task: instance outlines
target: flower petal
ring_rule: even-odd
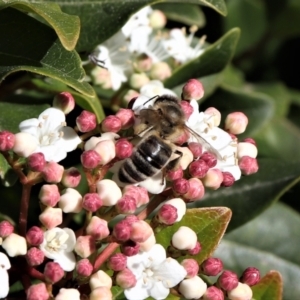
[[[146,252],[148,257],[152,263],[153,266],[157,266],[161,264],[162,263],[166,260],[166,251],[163,246],[159,244],[155,244],[151,249],[150,251]]]
[[[161,281],[156,281],[153,285],[149,292],[150,296],[157,300],[164,299],[168,296],[169,292],[169,288],[166,288],[164,285]]]
[[[7,255],[1,252],[0,253],[0,269],[2,269],[7,270],[11,268],[11,265],[9,260],[7,256]],[[0,281],[1,283],[1,279]]]
[[[67,152],[73,151],[82,141],[73,128],[69,127],[63,127],[62,129],[63,135],[64,133],[62,140],[63,138],[63,149]]]
[[[125,289],[124,292],[126,299],[131,300],[141,300],[145,299],[149,297],[149,293],[147,289],[145,287],[141,278],[140,280],[138,280],[136,284],[133,288]]]
[[[0,290],[0,298],[6,298],[9,292],[9,278],[8,273],[5,269],[1,268],[0,269],[0,283],[1,281]]]
[[[75,234],[73,230],[69,228],[65,228],[61,230],[65,231],[68,235],[69,236],[65,243],[67,246],[68,247],[64,250],[67,252],[69,252],[73,251],[74,248],[76,243],[76,238]]]
[[[30,134],[34,136],[36,136],[37,132],[37,128],[39,124],[39,120],[36,118],[32,118],[23,121],[19,124],[19,128],[21,132],[25,132]]]
[[[76,263],[76,259],[74,253],[72,252],[63,252],[65,253],[60,253],[60,255],[56,255],[58,256],[53,260],[56,262],[60,265],[63,270],[69,272],[74,270],[75,268]]]
[[[39,122],[42,122],[48,129],[52,131],[54,128],[54,130],[63,123],[65,122],[65,114],[59,109],[52,107],[50,107],[41,113],[38,118]]]

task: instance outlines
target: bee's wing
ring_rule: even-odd
[[[223,159],[218,150],[217,150],[206,140],[196,132],[192,129],[187,126],[186,125],[186,129],[196,138],[199,143],[205,147],[208,151],[213,153],[214,154],[215,154],[218,159],[223,160]]]

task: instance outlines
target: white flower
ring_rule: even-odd
[[[59,291],[59,292],[55,298],[55,300],[80,300],[80,294],[78,290],[76,289],[71,288],[65,289],[67,288],[61,288]]]
[[[0,252],[0,280],[1,284],[0,289],[0,298],[6,298],[9,292],[9,278],[7,270],[11,268],[11,266],[10,262],[8,258],[4,253]]]
[[[76,239],[74,231],[68,228],[61,229],[57,227],[44,232],[44,242],[40,245],[40,249],[44,252],[45,256],[52,259],[60,265],[62,269],[68,272],[74,270],[76,262],[75,256],[73,252],[76,243]]]
[[[176,60],[181,63],[184,63],[197,57],[204,51],[202,47],[203,45],[203,41],[201,38],[200,40],[195,47],[192,47],[191,44],[194,36],[195,30],[192,30],[188,37],[186,35],[185,31],[184,31],[180,29],[172,29],[170,32],[170,38],[165,41],[164,42],[164,46],[166,50],[169,54],[171,56]]]
[[[10,257],[20,256],[21,255],[25,255],[27,252],[27,246],[26,239],[18,234],[12,233],[10,235],[5,238],[2,244],[3,249],[5,250]]]
[[[81,143],[81,140],[76,133],[71,127],[66,127],[65,118],[65,114],[60,110],[56,108],[49,108],[40,114],[38,118],[34,118],[26,120],[20,123],[19,128],[21,132],[24,132],[29,134],[35,138],[37,146],[33,153],[40,152],[44,154],[46,161],[51,161],[58,162],[65,158],[68,152],[76,149],[77,145]]]
[[[131,270],[135,276],[137,280],[136,286],[125,290],[124,292],[127,299],[132,300],[141,300],[150,297],[157,299],[164,299],[168,296],[170,287],[173,287],[183,280],[187,274],[184,268],[174,259],[170,258],[166,258],[166,253],[164,248],[160,245],[156,244],[147,252],[141,252],[134,256],[127,258],[127,268]]]

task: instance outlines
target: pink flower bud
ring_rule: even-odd
[[[96,116],[94,113],[84,110],[83,110],[80,115],[76,118],[76,124],[80,132],[88,132],[96,128],[97,124],[97,121]]]
[[[35,137],[28,133],[24,132],[20,132],[16,134],[15,135],[15,140],[14,145],[12,149],[16,154],[22,157],[27,157],[31,155],[37,148],[37,141]]]
[[[172,238],[172,244],[174,248],[181,250],[185,250],[192,249],[196,246],[197,240],[197,236],[195,232],[190,228],[185,226],[181,226],[173,235]]]
[[[228,187],[232,186],[234,184],[235,180],[232,174],[228,172],[224,172],[222,173],[223,175],[223,181],[221,185],[221,186]]]
[[[123,159],[127,158],[131,156],[133,151],[133,146],[129,141],[124,138],[117,141],[115,145],[116,151],[116,157],[117,157],[122,160]]]
[[[200,159],[204,161],[205,161],[209,168],[212,168],[216,166],[217,162],[217,157],[213,154],[209,152],[205,152],[201,155]]]
[[[164,204],[159,210],[157,214],[157,217],[159,222],[167,225],[171,225],[175,223],[178,216],[177,215],[177,208],[169,204]]]
[[[103,179],[105,180],[98,181],[96,184],[97,188],[97,192],[101,199],[102,199],[104,207],[105,206],[111,206],[115,205],[122,196],[122,194],[121,190],[117,184],[113,181],[109,179]]]
[[[160,81],[163,81],[168,78],[172,75],[172,71],[169,65],[165,62],[158,62],[154,64],[153,64],[150,71],[150,75],[151,79],[156,79]]]
[[[53,107],[57,108],[61,110],[66,114],[67,114],[73,110],[75,106],[75,101],[72,95],[68,92],[61,92],[54,97],[53,103]]]
[[[190,189],[190,185],[188,180],[184,178],[181,178],[174,181],[173,180],[172,188],[174,192],[180,195],[186,194],[189,190]]]
[[[113,115],[109,115],[111,116],[107,116],[101,123],[101,128],[102,132],[115,132],[115,133],[121,130],[122,126],[122,124],[121,120],[117,117]]]
[[[80,257],[85,258],[86,258],[92,254],[96,249],[95,241],[94,237],[93,237],[89,235],[85,236],[79,236],[76,241],[76,244],[74,250]]]
[[[57,282],[61,280],[62,279],[64,275],[64,271],[58,263],[54,262],[48,262],[45,266],[44,270],[44,274],[46,281],[52,284]]]
[[[228,292],[228,299],[233,300],[245,300],[252,299],[253,293],[250,287],[246,284],[244,284],[239,282],[236,288],[233,289]]]
[[[243,142],[253,144],[255,147],[256,145],[256,143],[254,139],[250,138],[245,138],[243,141]]]
[[[36,226],[32,226],[27,232],[26,235],[26,239],[29,244],[33,246],[38,246],[43,243],[44,237],[44,233],[42,229]]]
[[[167,171],[166,175],[166,179],[170,181],[174,181],[182,178],[183,176],[183,170],[181,166],[177,166],[177,167],[171,170]]]
[[[136,200],[137,206],[138,207],[142,205],[146,204],[149,202],[149,198],[148,191],[143,187],[138,187],[133,185],[129,185],[124,187],[123,192],[124,196],[127,195],[132,197]]]
[[[241,278],[241,282],[246,284],[250,286],[256,285],[259,282],[260,278],[260,273],[258,269],[254,267],[248,267],[243,273]]]
[[[253,174],[257,172],[259,168],[258,163],[256,158],[254,158],[247,156],[243,156],[239,161],[239,166],[241,170],[243,175],[249,175]]]
[[[182,267],[183,266],[187,273],[186,278],[191,278],[197,275],[199,271],[199,266],[196,260],[192,259],[184,259],[181,263]]]
[[[64,213],[79,213],[82,209],[82,197],[80,193],[76,190],[72,188],[67,188],[61,196],[58,204]]]
[[[59,183],[61,180],[63,175],[64,169],[64,167],[55,162],[52,161],[45,165],[45,166],[42,172],[42,175],[45,181],[49,183]]]
[[[76,265],[76,269],[77,273],[79,276],[88,277],[92,274],[93,269],[93,265],[90,263],[89,259],[85,258],[78,261]]]
[[[211,257],[207,259],[201,264],[201,270],[204,275],[211,276],[215,276],[219,274],[223,269],[223,263],[221,259]]]
[[[244,132],[248,124],[248,119],[246,115],[244,113],[240,112],[233,112],[235,113],[228,114],[225,120],[225,130],[233,134],[240,134]]]
[[[218,189],[221,185],[223,181],[223,173],[218,169],[209,169],[207,173],[203,179],[202,180],[204,186],[210,188],[214,190]]]
[[[212,119],[212,125],[215,126],[219,126],[221,121],[221,114],[217,109],[213,107],[211,107],[207,108],[204,112],[205,114],[210,116]]]
[[[42,264],[44,260],[44,256],[45,258],[43,251],[35,247],[31,247],[27,252],[25,257],[27,261],[27,263],[31,266],[36,266]]]
[[[130,226],[136,222],[138,222],[140,219],[135,215],[129,215],[125,217],[124,221],[128,223]]]
[[[203,296],[203,300],[224,300],[224,295],[223,291],[218,288],[214,286],[210,286],[212,287],[209,287]]]
[[[39,198],[40,200],[44,205],[54,207],[58,202],[60,198],[60,194],[57,185],[54,184],[50,185],[44,184],[41,188],[40,192],[39,193]]]
[[[193,256],[198,254],[202,249],[201,245],[199,241],[198,240],[194,248],[190,249],[187,250],[188,254]]]
[[[111,160],[115,158],[116,154],[115,143],[111,140],[102,140],[104,141],[100,141],[95,147],[94,150],[100,155],[101,159],[101,164],[104,165],[111,161]]]
[[[192,114],[194,109],[193,108],[189,102],[184,100],[180,102],[181,108],[184,113],[185,117],[186,120],[190,119],[189,118]]]
[[[132,197],[128,195],[124,195],[121,199],[119,199],[115,206],[118,213],[123,214],[133,214],[135,211],[137,207],[137,205],[136,200]]]
[[[102,200],[97,193],[88,193],[84,195],[82,202],[82,207],[86,210],[91,212],[95,212],[103,205],[103,201]]]
[[[70,168],[65,170],[64,171],[63,176],[61,182],[64,186],[70,188],[74,188],[78,186],[80,182],[81,178],[81,174],[77,168],[73,167]]]
[[[127,264],[127,256],[121,253],[115,253],[117,254],[113,254],[109,259],[108,263],[108,267],[114,271],[121,271],[125,269]]]
[[[26,292],[27,296],[26,300],[48,300],[50,296],[47,290],[46,285],[45,283],[39,283],[37,284],[31,285],[27,290]]]
[[[165,202],[164,205],[170,205],[176,208],[177,212],[177,220],[176,218],[175,222],[179,222],[182,219],[186,212],[186,203],[180,198],[174,198]]]
[[[101,156],[94,150],[87,150],[89,151],[84,151],[81,156],[81,162],[83,166],[84,167],[88,169],[93,169],[97,167],[101,162]]]
[[[130,128],[134,123],[134,112],[130,109],[128,109],[120,108],[118,112],[116,113],[116,117],[117,117],[121,120],[122,130]]]
[[[39,215],[39,219],[42,224],[48,229],[52,229],[52,228],[56,227],[62,223],[63,218],[62,214],[62,210],[60,208],[56,208],[48,207]]]
[[[180,135],[175,138],[173,142],[177,145],[181,145],[187,142],[190,136],[188,132],[189,131],[183,131]],[[189,150],[189,149],[186,148],[186,150],[190,151]],[[181,151],[180,149],[177,150]]]
[[[191,79],[187,81],[187,83],[183,86],[182,93],[182,98],[185,100],[190,100],[194,99],[197,100],[202,98],[204,94],[204,89],[202,84],[199,80],[195,79]]]
[[[217,282],[220,287],[224,290],[226,291],[230,291],[234,289],[238,286],[239,281],[237,276],[236,273],[235,273],[231,271],[225,270],[219,277]]]
[[[140,247],[141,246],[137,243],[130,240],[122,244],[121,243],[120,249],[121,247],[121,252],[125,255],[131,257],[129,256],[133,256],[139,253]]]
[[[15,141],[15,137],[14,134],[8,131],[1,131],[0,134],[0,151],[7,151],[11,150],[14,146]]]
[[[111,291],[110,288],[103,286],[97,288],[92,290],[91,294],[89,296],[89,300],[94,300],[105,299],[109,300],[113,299],[113,296]]]
[[[46,164],[45,158],[43,153],[34,153],[29,156],[27,161],[28,165],[28,166],[32,171],[37,172],[42,172]]]
[[[161,11],[159,10],[153,10],[149,17],[149,25],[154,29],[161,29],[166,25],[167,21],[166,15]]]
[[[139,243],[143,243],[144,242],[153,234],[153,230],[151,226],[146,222],[142,220],[139,220],[135,222],[131,225],[130,239],[135,242]]]
[[[0,237],[4,238],[8,236],[14,232],[14,228],[12,224],[9,222],[4,220],[0,222]]]
[[[144,242],[143,243],[139,243],[139,250],[142,251],[146,251],[146,252],[151,250],[151,249],[156,243],[156,239],[154,233]]]
[[[113,234],[117,240],[121,242],[125,242],[125,241],[129,240],[131,232],[131,225],[130,225],[124,220],[122,220],[116,224],[113,229]]]
[[[137,281],[135,276],[132,272],[132,271],[126,268],[116,274],[118,275],[116,277],[116,282],[121,288],[126,289],[134,287],[136,285]]]
[[[202,154],[203,148],[202,150],[202,145],[199,143],[194,142],[190,142],[188,145],[188,147],[192,153],[194,158],[199,158]]]
[[[200,159],[196,161],[193,161],[189,166],[189,172],[192,177],[201,178],[202,178],[206,175],[207,171],[208,173],[209,167],[208,165],[204,160]]]
[[[192,178],[188,180],[189,182],[190,187],[189,191],[185,194],[183,195],[185,200],[186,199],[189,202],[199,200],[204,197],[205,191],[202,181],[197,178]]]
[[[108,226],[107,221],[103,220],[96,216],[93,216],[86,229],[86,233],[89,235],[93,236],[96,240],[101,240],[105,238],[110,234]]]

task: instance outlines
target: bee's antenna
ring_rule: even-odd
[[[159,97],[159,95],[155,95],[157,96],[154,96],[147,100],[144,104],[144,105],[153,100],[154,99]]]
[[[89,60],[98,66],[102,68],[107,69],[107,67],[105,67],[105,61],[103,60],[96,59],[98,58],[96,57],[95,53],[91,53],[88,57],[89,57]]]

